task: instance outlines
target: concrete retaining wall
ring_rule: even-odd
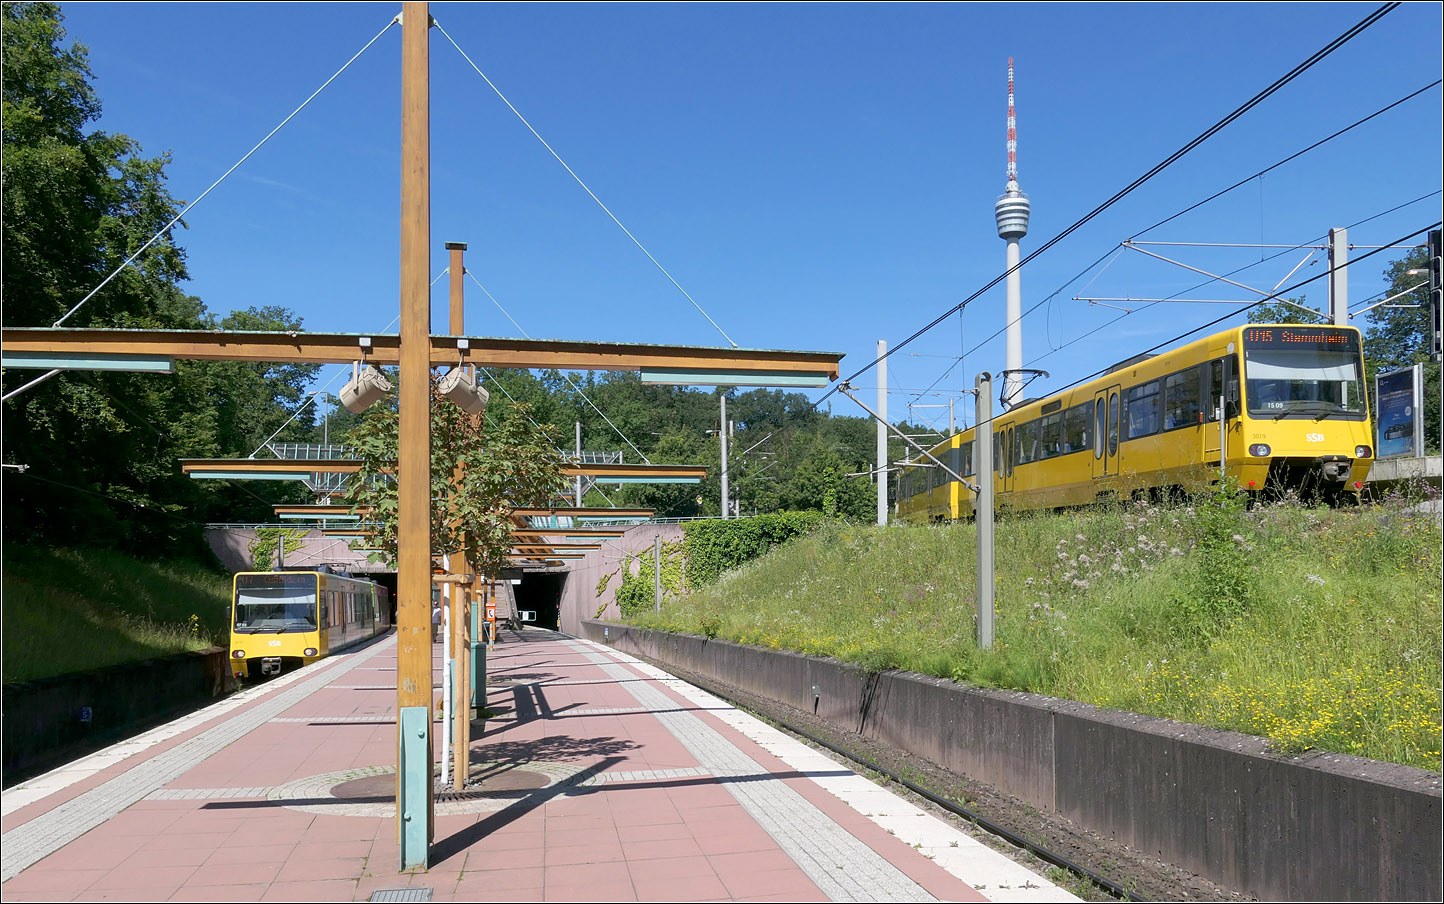
[[[683,527],[679,524],[655,524],[645,523],[628,528],[621,538],[603,541],[601,550],[586,552],[581,560],[575,560],[570,564],[559,604],[559,626],[561,631],[576,636],[580,635],[582,621],[586,619],[622,617],[614,599],[621,582],[622,558],[626,555],[642,555],[650,557],[655,538],[660,535],[664,544],[683,540]],[[605,587],[599,592],[597,588],[603,577],[610,575]],[[633,561],[630,572],[636,574],[639,566]]]
[[[214,647],[203,651],[176,654],[89,671],[3,685],[3,728],[5,784],[9,784],[82,755],[94,747],[137,733],[164,719],[195,708],[234,689],[225,648]],[[90,719],[82,721],[87,708]]]
[[[1441,775],[1432,772],[1339,754],[1273,755],[1260,738],[1026,693],[982,689],[905,671],[868,675],[854,665],[702,638],[584,620],[581,636],[698,673],[817,714],[839,725],[891,743],[1126,844],[1227,886],[1269,900],[1439,900],[1444,887],[1441,859]]]

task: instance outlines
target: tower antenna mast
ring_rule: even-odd
[[[1027,373],[1022,369],[1021,284],[1018,268],[1020,257],[1019,241],[1027,234],[1030,215],[1030,201],[1020,188],[1017,175],[1016,146],[1016,127],[1013,58],[1008,59],[1007,164],[1005,192],[995,203],[995,216],[998,234],[1007,243],[1006,260],[1009,273],[1006,280],[1006,363],[1001,400],[1005,408],[1011,408],[1020,400]]]

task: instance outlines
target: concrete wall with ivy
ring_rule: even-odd
[[[583,620],[599,618],[614,620],[620,619],[621,611],[617,604],[617,594],[626,574],[639,575],[645,567],[648,599],[651,599],[651,559],[655,538],[660,535],[668,561],[664,564],[663,575],[665,580],[673,569],[681,570],[682,525],[672,524],[643,524],[629,528],[622,538],[603,540],[601,550],[587,552],[583,559],[575,560],[568,571],[559,608],[559,628],[564,633],[580,635]]]
[[[298,538],[301,544],[287,543],[286,564],[292,566],[331,564],[357,573],[395,570],[368,563],[363,552],[350,551],[347,538],[325,537],[318,530],[309,530]],[[207,544],[225,569],[232,572],[256,570],[253,563],[258,539],[255,528],[208,528],[205,533]]]

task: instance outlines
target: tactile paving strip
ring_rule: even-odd
[[[782,781],[774,777],[714,729],[692,713],[677,710],[679,705],[650,682],[624,685],[643,707],[647,707],[708,771],[723,779],[722,786],[731,794],[832,901],[935,901],[934,897],[876,851],[857,839]],[[606,654],[573,640],[565,644],[581,652],[610,676],[619,679],[635,679],[635,674]]]
[[[182,743],[141,762],[112,779],[0,835],[0,881],[7,881],[34,863],[56,851],[172,781],[212,755],[257,728],[357,666],[388,644],[384,641],[354,653],[339,655],[334,662],[324,662],[317,674],[302,681]]]

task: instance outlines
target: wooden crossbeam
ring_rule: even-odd
[[[362,359],[378,365],[399,364],[400,336],[389,334],[42,328],[5,327],[0,334],[0,343],[7,351],[61,355],[151,355],[177,359],[317,363],[348,363]],[[465,362],[487,367],[577,370],[629,370],[676,368],[754,373],[815,374],[834,380],[838,377],[841,353],[652,345],[643,344],[431,335],[429,359],[431,367]],[[361,339],[369,339],[370,349],[363,356]],[[462,339],[469,348],[458,351]]]
[[[582,517],[603,518],[607,517],[626,518],[651,517],[654,513],[654,509],[632,508],[608,508],[598,507],[584,508],[525,508],[515,509],[512,513],[514,518],[537,517]]]
[[[194,474],[219,472],[236,473],[336,473],[347,474],[358,473],[362,467],[360,460],[251,459],[181,459],[182,474]],[[706,466],[684,465],[619,464],[568,464],[561,467],[561,473],[567,477],[587,476],[592,477],[677,477],[703,479],[706,475]]]
[[[359,507],[353,510],[350,506],[317,504],[318,505],[274,505],[273,509],[276,515],[292,514],[313,516],[319,519],[329,516],[337,516],[351,514],[358,514],[365,515],[371,513],[371,509],[367,507]]]

